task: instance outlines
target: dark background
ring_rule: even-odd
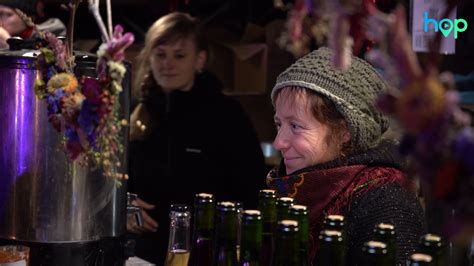
[[[136,56],[142,47],[144,36],[149,26],[159,17],[172,11],[183,11],[199,18],[210,31],[218,30],[227,34],[225,38],[233,39],[238,41],[248,24],[258,25],[266,30],[266,40],[261,41],[268,46],[267,62],[266,85],[262,88],[258,88],[259,94],[237,94],[232,96],[240,101],[250,116],[256,128],[261,141],[272,141],[275,134],[273,123],[273,108],[271,104],[269,94],[274,84],[276,77],[280,73],[295,60],[294,56],[276,46],[276,39],[283,28],[286,16],[286,12],[273,8],[273,0],[112,0],[114,25],[121,24],[127,32],[133,32],[136,38],[136,43],[127,51],[127,59],[133,63]],[[457,17],[465,19],[468,23],[468,29],[460,34],[456,42],[456,54],[443,56],[440,65],[441,72],[447,70],[460,75],[467,75],[474,71],[474,0],[461,0],[457,10]],[[95,21],[89,12],[86,4],[82,3],[78,8],[75,26],[75,39],[78,49],[94,52],[100,43],[100,35]],[[61,0],[46,0],[46,15],[59,18],[67,25],[69,13],[60,8]],[[409,0],[375,0],[381,10],[387,12],[392,10],[398,2],[409,8]],[[463,91],[474,94],[474,73],[472,78],[457,88]],[[428,54],[417,54],[422,64],[428,58]],[[101,2],[101,9],[105,20],[105,1]],[[467,101],[470,107],[474,106],[474,96],[471,100]],[[291,0],[283,1],[288,4]]]

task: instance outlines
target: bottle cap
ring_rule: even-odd
[[[410,266],[416,266],[431,265],[432,259],[433,258],[429,255],[422,253],[415,253],[410,256],[409,263]]]
[[[333,228],[338,230],[342,230],[345,225],[345,217],[341,215],[333,215],[335,214],[331,215],[326,216],[326,217],[323,222],[324,228]]]
[[[425,234],[425,235],[421,237],[421,244],[426,247],[432,247],[441,248],[443,244],[442,242],[442,238],[440,236],[433,234]]]
[[[250,210],[244,210],[242,216],[242,220],[245,221],[256,220],[260,220],[262,219],[261,212],[258,210],[254,210],[248,209]]]
[[[395,226],[391,224],[385,223],[380,223],[376,225],[374,231],[376,234],[383,235],[388,235],[392,236],[396,235]]]
[[[277,206],[291,206],[293,204],[294,200],[293,198],[289,197],[281,197],[277,199]]]
[[[277,191],[268,189],[264,189],[259,191],[259,197],[266,198],[276,198],[276,192]]]
[[[299,230],[298,226],[298,222],[294,220],[279,220],[278,223],[277,230],[280,232],[296,232]]]
[[[188,205],[184,204],[171,204],[170,211],[177,212],[187,212],[191,209],[190,208]]]
[[[319,238],[322,242],[342,242],[343,240],[343,236],[341,231],[333,230],[324,230],[322,231],[321,232]]]
[[[197,205],[209,203],[213,203],[214,201],[214,196],[212,194],[204,193],[199,193],[195,195],[195,199],[194,202],[195,206]]]
[[[308,213],[307,206],[303,205],[291,205],[289,209],[289,213],[293,215],[308,215]]]
[[[377,254],[387,254],[387,246],[385,243],[377,241],[369,241],[365,243],[362,249],[364,253],[372,254],[376,255]]]
[[[217,202],[217,209],[221,211],[237,211],[236,207],[234,202],[227,201]]]

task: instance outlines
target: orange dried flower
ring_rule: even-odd
[[[47,89],[49,93],[53,93],[58,89],[62,89],[66,92],[68,93],[72,93],[76,91],[78,87],[78,82],[74,75],[70,73],[63,72],[55,75],[51,77],[47,84]]]

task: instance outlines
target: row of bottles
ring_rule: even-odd
[[[308,216],[307,207],[300,205],[293,205],[293,199],[286,197],[277,199],[273,190],[261,190],[259,194],[258,210],[243,210],[242,204],[238,202],[216,202],[212,194],[200,193],[195,196],[192,232],[192,242],[190,236],[191,228],[190,224],[191,220],[190,207],[182,204],[171,205],[170,216],[170,227],[167,257],[165,262],[165,266],[177,266],[190,265],[195,266],[208,265],[244,265],[248,266],[271,265],[310,265],[300,263],[301,258],[307,258],[309,249],[308,238]]]
[[[241,203],[224,201],[216,203],[213,195],[205,193],[195,195],[192,231],[191,238],[191,211],[189,206],[179,204],[171,205],[169,241],[167,257],[165,262],[165,266],[207,266],[211,265],[220,266],[272,266],[302,266],[311,265],[309,258],[309,224],[308,211],[306,206],[294,204],[293,199],[287,197],[277,198],[274,190],[261,190],[258,199],[258,210],[244,210]],[[336,266],[346,264],[345,257],[346,240],[345,231],[345,218],[340,215],[328,215],[324,220],[322,230],[319,237],[319,250],[316,256],[316,265],[321,266],[331,265]],[[363,265],[395,265],[396,253],[396,229],[392,224],[382,223],[375,226],[373,239],[365,243],[362,249]],[[411,256],[407,265],[442,265],[442,239],[436,235],[428,234],[421,239],[419,251]]]
[[[339,215],[330,215],[325,218],[323,225],[323,229],[320,234],[320,248],[316,258],[316,265],[321,266],[339,266],[346,265],[345,254],[344,217]],[[365,243],[362,248],[362,260],[359,265],[370,266],[391,266],[396,265],[396,256],[397,252],[396,237],[396,228],[391,224],[381,223],[376,225],[374,230],[373,239]],[[411,254],[406,265],[413,266],[422,266],[426,265],[435,266],[447,265],[444,260],[443,251],[443,242],[440,236],[432,234],[426,234],[420,240],[418,249],[415,253]]]

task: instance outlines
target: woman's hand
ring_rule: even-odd
[[[137,234],[141,234],[147,232],[156,232],[156,231],[158,227],[158,223],[146,212],[155,208],[155,206],[137,198],[137,200],[133,201],[132,204],[136,206],[140,207],[141,211],[143,225],[142,226],[138,226],[135,220],[135,219],[128,217],[127,220],[127,230],[130,232]]]

